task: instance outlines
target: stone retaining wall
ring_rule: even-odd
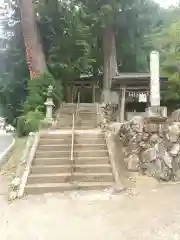
[[[146,175],[155,177],[157,179],[166,181],[173,180],[180,180],[180,110],[175,110],[177,111],[173,112],[170,118],[143,117],[141,116],[134,117],[132,120],[122,123],[113,123],[113,121],[110,121],[110,116],[108,116],[108,119],[103,118],[101,126],[105,131],[109,132],[119,138],[120,143],[119,144],[123,146],[124,160],[125,166],[129,171],[140,172]],[[102,117],[106,115],[101,114]],[[105,108],[100,109],[103,111]]]

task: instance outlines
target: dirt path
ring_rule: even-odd
[[[180,185],[160,186],[150,181],[149,187],[145,188],[140,179],[135,192],[138,193],[134,196],[128,193],[121,194],[123,195],[111,197],[107,193],[97,192],[86,193],[74,192],[63,194],[49,194],[45,196],[31,196],[27,197],[23,200],[16,201],[9,205],[4,196],[0,195],[0,240],[47,240],[51,239],[56,240],[82,240],[80,239],[95,240],[144,240],[171,240],[180,239]],[[1,194],[5,193],[7,183],[5,178],[1,176]]]

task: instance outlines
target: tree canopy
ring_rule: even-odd
[[[163,70],[173,78],[179,74],[179,43],[179,35],[177,34],[179,25],[178,18],[179,8],[165,10],[160,8],[154,1],[150,0],[98,0],[94,1],[90,0],[40,0],[33,1],[34,5],[36,22],[40,40],[44,54],[48,71],[53,77],[58,84],[78,77],[82,73],[89,73],[96,74],[103,70],[104,63],[103,54],[103,31],[109,26],[113,29],[116,42],[116,54],[118,71],[139,72],[149,71],[149,52],[155,48],[159,49],[162,55],[162,62]],[[27,97],[28,93],[28,83],[30,76],[28,69],[26,54],[26,48],[24,41],[22,24],[20,23],[22,10],[18,2],[9,0],[6,8],[2,10],[0,49],[0,99],[1,109],[4,109],[6,115],[11,121],[22,113],[23,104]]]

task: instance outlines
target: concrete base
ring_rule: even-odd
[[[138,116],[146,117],[147,115],[147,113],[145,112],[126,112],[125,116],[126,114],[126,120],[129,121],[133,119],[133,117]]]
[[[148,108],[147,107],[146,112],[148,117],[167,117],[167,107],[156,106],[152,106]]]

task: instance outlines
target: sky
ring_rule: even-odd
[[[172,5],[176,5],[179,1],[180,0],[153,0],[156,2],[160,4],[161,6],[166,8]]]

